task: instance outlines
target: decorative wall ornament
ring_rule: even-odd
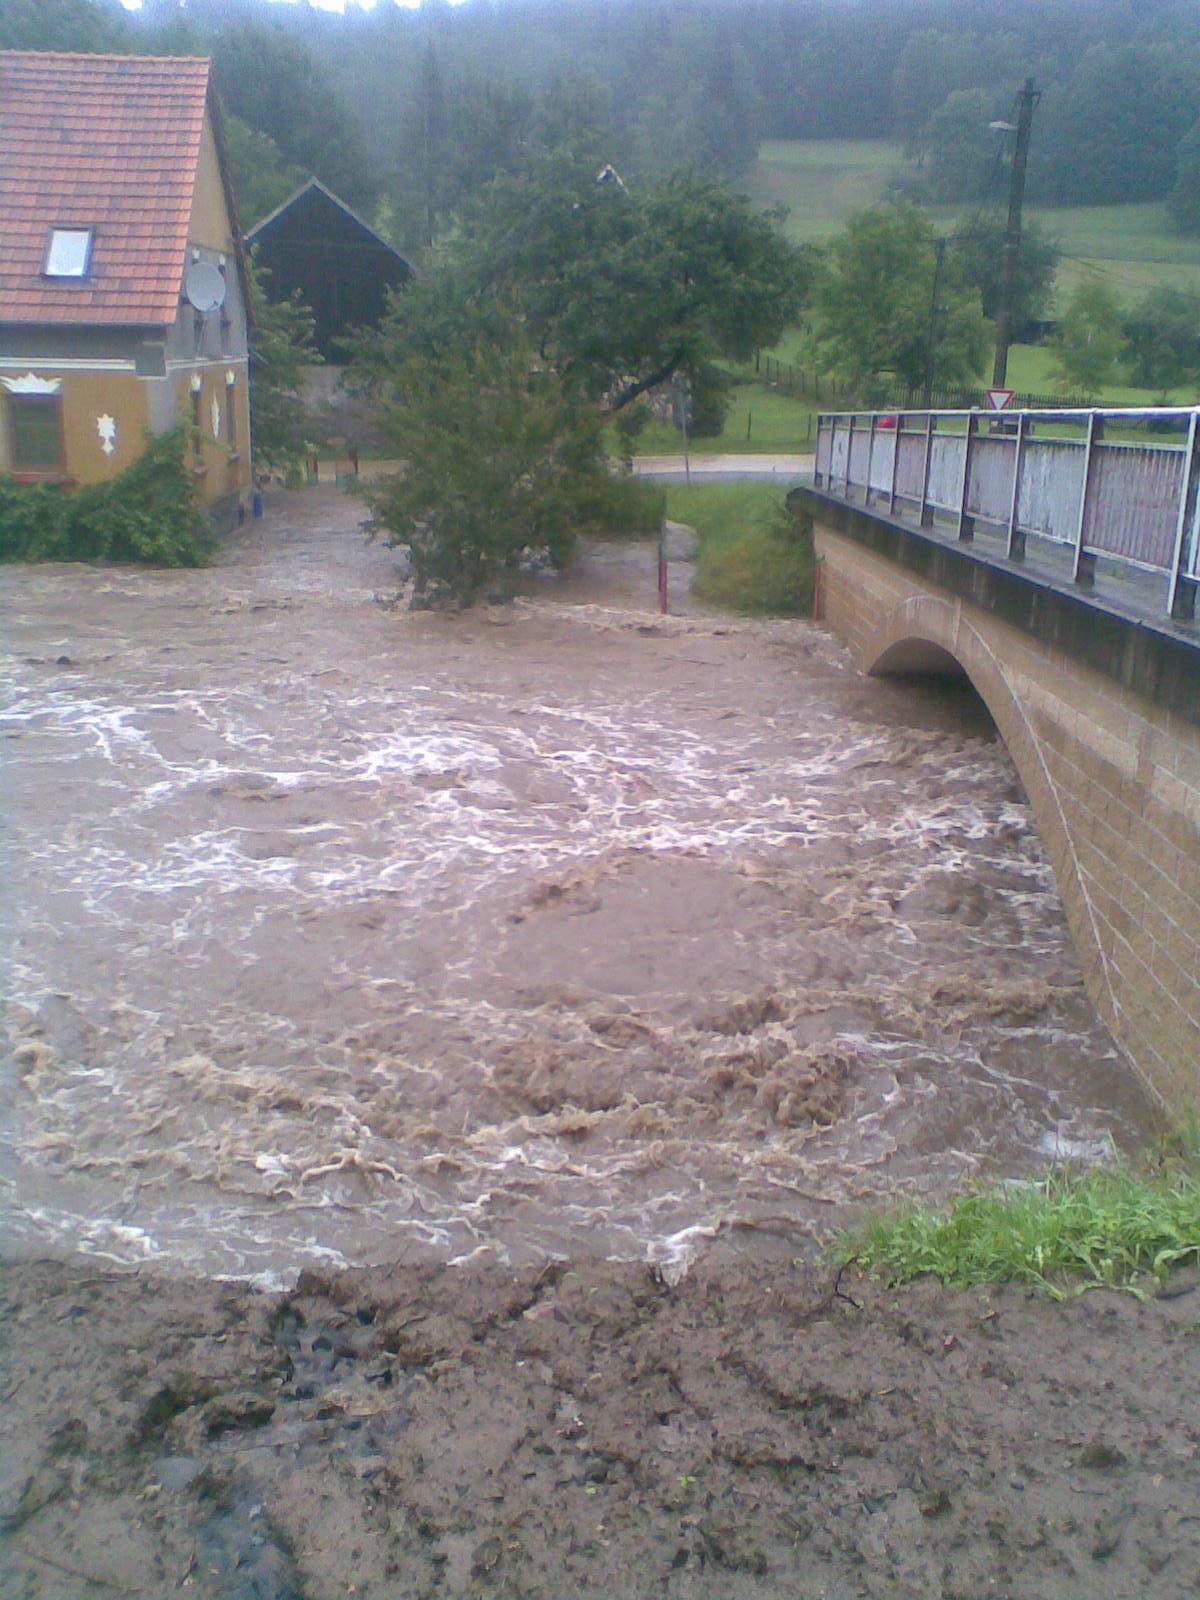
[[[116,448],[116,421],[112,416],[104,414],[97,417],[97,428],[102,450],[106,456],[111,457]]]
[[[16,378],[0,378],[0,381],[10,393],[21,395],[51,395],[61,392],[62,379],[43,379],[30,372],[22,377]]]
[[[210,414],[212,427],[211,430],[213,438],[220,438],[220,427],[221,415],[220,406],[215,394],[211,397]]]

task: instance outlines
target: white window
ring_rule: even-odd
[[[46,253],[44,272],[47,277],[70,278],[83,278],[88,275],[94,230],[86,229],[53,229]]]

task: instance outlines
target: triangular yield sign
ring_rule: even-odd
[[[1010,389],[990,389],[985,392],[989,408],[995,411],[1000,411],[1009,406],[1014,396],[1014,391]]]

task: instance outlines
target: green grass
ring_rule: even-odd
[[[759,157],[747,177],[747,192],[761,206],[783,205],[789,210],[785,231],[797,242],[820,241],[841,230],[849,213],[885,197],[891,178],[902,166],[899,147],[885,141],[812,140],[806,141],[766,141],[760,145]]]
[[[709,544],[719,544],[746,527],[752,525],[783,503],[783,490],[771,484],[750,482],[745,483],[695,484],[691,485],[667,484],[667,516],[673,520],[688,524],[696,530],[701,551]]]
[[[1165,202],[1115,206],[1077,207],[1027,207],[1025,212],[1064,253],[1055,282],[1055,303],[1060,303],[1089,272],[1099,272],[1124,302],[1135,304],[1152,288],[1165,287],[1200,295],[1200,239],[1184,237],[1175,232]],[[931,213],[942,230],[948,232],[962,216],[971,214],[971,207],[931,207]]]
[[[1120,1164],[1112,1169],[1054,1171],[1038,1182],[991,1186],[958,1198],[941,1211],[917,1205],[873,1221],[838,1240],[836,1250],[891,1284],[930,1275],[957,1289],[1002,1282],[1028,1283],[1058,1299],[1094,1286],[1123,1287],[1142,1294],[1145,1280],[1160,1284],[1174,1265],[1200,1260],[1200,1166],[1193,1140],[1192,1149],[1138,1168]]]
[[[720,435],[689,441],[692,456],[736,454],[797,454],[814,449],[816,406],[779,392],[764,384],[749,381],[737,383],[730,393],[730,407]],[[636,440],[635,452],[638,456],[682,454],[683,435],[668,422],[653,417]],[[615,456],[621,452],[614,433],[610,433],[610,452]]]
[[[1021,392],[1055,394],[1058,388],[1053,373],[1053,353],[1049,346],[1016,346],[1010,348],[1008,367],[1008,386]],[[1170,403],[1195,405],[1197,398],[1195,388],[1179,388],[1165,393],[1125,383],[1106,386],[1102,398],[1103,403],[1110,405],[1149,406],[1159,404],[1165,399]]]
[[[667,517],[692,526],[698,534],[697,569],[691,591],[702,601],[748,615],[810,615],[814,562],[810,531],[798,527],[785,515],[783,490],[764,483],[667,485]]]
[[[1026,216],[1040,225],[1070,258],[1060,263],[1056,295],[1063,297],[1090,268],[1101,270],[1126,302],[1137,302],[1151,287],[1168,286],[1200,295],[1200,239],[1182,237],[1175,232],[1164,202],[1088,207],[1026,207]],[[785,230],[796,242],[818,242],[841,230],[851,211],[885,198],[893,179],[911,174],[898,146],[888,141],[765,141],[745,183],[752,198],[762,205],[782,204],[790,210]],[[973,206],[934,206],[930,212],[943,230],[948,232],[962,216],[973,214]]]

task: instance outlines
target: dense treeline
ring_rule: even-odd
[[[298,174],[313,171],[366,212],[386,201],[385,222],[409,248],[419,248],[491,178],[518,166],[522,151],[553,138],[565,103],[590,155],[641,176],[689,165],[707,176],[737,177],[749,168],[762,138],[897,137],[919,164],[914,198],[973,200],[997,184],[1004,157],[986,125],[1009,114],[1018,82],[1031,75],[1043,90],[1029,176],[1030,196],[1052,203],[1105,203],[1168,198],[1181,228],[1200,231],[1200,16],[1193,0],[1005,0],[807,0],[469,0],[457,6],[430,0],[415,11],[388,3],[339,13],[260,0],[146,0],[140,13],[126,13],[115,0],[6,0],[0,19],[0,43],[19,47],[211,51],[234,126],[235,157],[248,221],[283,195]]]

